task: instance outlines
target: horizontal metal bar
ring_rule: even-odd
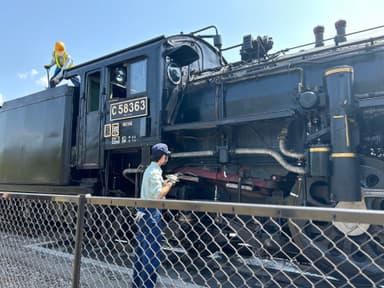
[[[101,205],[110,205],[136,207],[154,208],[163,209],[217,213],[235,214],[252,216],[303,219],[303,220],[310,219],[317,221],[325,221],[330,222],[334,221],[351,223],[352,222],[383,225],[384,221],[384,211],[374,210],[359,210],[351,209],[329,208],[293,206],[274,205],[252,204],[244,204],[217,202],[173,200],[145,200],[133,198],[114,198],[92,197],[87,199],[88,204]]]
[[[49,194],[32,193],[14,192],[7,192],[10,196],[10,198],[15,198],[33,200],[39,200],[57,202],[63,202],[78,203],[78,200],[79,196],[77,195],[59,195],[53,194],[55,195]],[[4,193],[7,191],[0,191],[0,194]]]
[[[384,198],[384,189],[378,189],[366,188],[362,188],[362,193],[363,197],[368,198],[372,197],[379,198]]]
[[[76,195],[83,194],[92,193],[92,189],[87,186],[68,186],[46,185],[18,185],[4,184],[0,184],[0,191],[16,192],[27,193],[40,194],[63,195]]]
[[[264,217],[268,217],[287,218],[320,221],[325,221],[329,222],[334,221],[352,223],[362,223],[383,225],[384,221],[384,211],[378,210],[366,210],[314,207],[291,206],[275,205],[253,204],[244,204],[224,202],[195,201],[175,200],[144,200],[137,198],[126,198],[94,197],[88,195],[86,199],[86,203],[92,205],[121,206],[136,208],[139,207],[201,212],[234,214]],[[78,203],[78,196],[58,195],[54,196],[47,194],[33,194],[13,192],[9,194],[11,198],[19,198],[33,200],[46,200],[56,202],[65,202]]]

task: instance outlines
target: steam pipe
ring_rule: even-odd
[[[283,155],[288,157],[297,159],[301,159],[305,158],[305,154],[301,153],[294,152],[290,151],[286,148],[286,142],[288,130],[285,127],[284,130],[283,128],[279,137],[279,148],[281,152]]]
[[[305,154],[301,153],[293,152],[286,149],[285,140],[286,139],[279,139],[279,148],[281,152],[283,155],[288,157],[297,159],[301,159],[305,158]]]
[[[282,167],[291,172],[299,174],[306,174],[305,169],[301,167],[298,167],[291,165],[287,162],[284,159],[280,154],[270,149],[254,148],[238,148],[233,150],[233,153],[240,155],[250,155],[255,154],[264,155],[268,155],[275,159]]]
[[[297,167],[290,164],[286,161],[284,159],[279,153],[275,151],[270,149],[256,148],[238,148],[229,152],[240,155],[268,155],[275,159],[282,167],[291,172],[299,174],[306,174],[305,169],[301,167]],[[188,152],[172,153],[172,158],[181,158],[202,157],[209,157],[215,155],[215,151],[211,150],[207,150],[205,151],[198,151]]]
[[[200,157],[206,157],[213,156],[215,153],[215,151],[209,150],[205,151],[200,151],[188,152],[172,153],[171,156],[173,158],[183,158]]]

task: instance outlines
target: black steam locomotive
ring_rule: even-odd
[[[74,67],[65,73],[66,78],[81,77],[81,87],[60,86],[5,103],[0,110],[0,190],[63,193],[67,192],[130,197],[138,197],[141,175],[150,158],[150,146],[158,142],[166,142],[173,153],[166,172],[176,174],[180,180],[168,197],[176,199],[284,204],[383,210],[384,206],[384,62],[384,36],[347,42],[345,31],[345,20],[336,22],[337,34],[330,45],[323,41],[323,27],[319,26],[314,29],[316,37],[315,47],[289,54],[284,51],[269,53],[274,43],[270,37],[244,36],[240,51],[241,61],[229,64],[224,60],[221,38],[214,26],[206,27],[215,31],[212,35],[204,35],[204,29],[191,33],[166,37],[162,36]],[[365,231],[376,232],[379,243],[384,244],[382,227],[366,226],[364,231],[357,232],[344,225],[335,223],[332,228],[325,229],[332,240],[347,234],[356,243],[366,243]],[[373,243],[362,248],[382,266],[381,249]],[[307,235],[298,234],[292,225],[298,245],[308,245],[306,238],[315,238],[319,231],[306,231]],[[367,268],[373,276],[378,270],[366,264],[371,260],[362,255],[356,258],[356,265]],[[330,256],[335,261],[343,261],[343,254]],[[353,253],[354,245],[345,245],[346,253]],[[328,245],[319,240],[316,246]]]

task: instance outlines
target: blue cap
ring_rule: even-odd
[[[154,154],[161,153],[166,155],[170,155],[172,153],[168,150],[168,146],[166,144],[162,143],[158,143],[153,146],[152,147],[152,154]]]

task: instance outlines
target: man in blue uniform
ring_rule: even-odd
[[[133,280],[133,287],[138,288],[150,288],[155,286],[157,278],[157,269],[160,264],[162,236],[161,235],[161,210],[153,208],[139,208],[136,216],[138,228],[136,238],[138,245],[135,252]],[[168,161],[170,153],[166,144],[159,143],[152,146],[151,163],[144,172],[141,190],[141,199],[150,200],[159,200],[164,199],[174,184],[172,181],[163,179],[161,166],[165,165]]]

